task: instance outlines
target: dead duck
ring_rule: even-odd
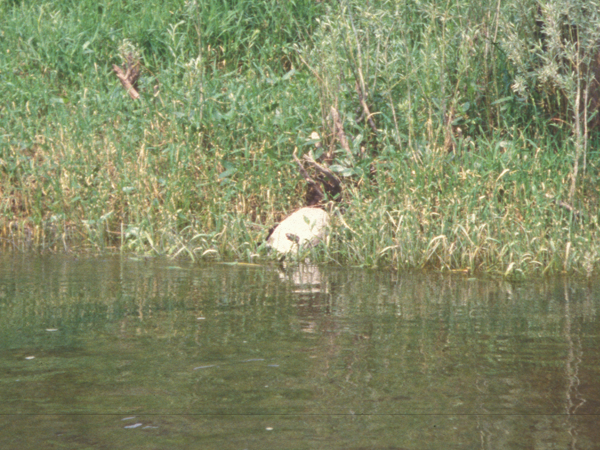
[[[301,249],[311,248],[320,242],[325,238],[330,221],[329,213],[322,209],[317,207],[303,207],[286,218],[270,232],[266,240],[267,246],[282,254],[296,254]]]
[[[297,156],[297,148],[293,153],[293,158],[297,165],[300,173],[307,183],[308,187],[305,200],[307,206],[299,209],[286,218],[269,232],[266,241],[267,246],[284,255],[289,254],[297,254],[299,250],[313,247],[325,238],[330,224],[330,215],[324,208],[327,198],[338,202],[341,197],[342,188],[341,181],[328,167],[317,162],[313,157],[311,151],[300,159]],[[317,174],[314,178],[309,174],[307,167]],[[312,133],[311,139],[320,139],[317,133]]]

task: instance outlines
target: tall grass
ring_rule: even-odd
[[[515,33],[528,40],[525,13],[521,27],[508,26],[518,3],[475,4],[471,2],[309,1],[100,2],[53,0],[39,3],[13,1],[0,3],[0,196],[0,235],[4,245],[22,249],[128,251],[200,258],[254,259],[267,256],[262,243],[268,228],[303,203],[304,187],[292,160],[293,151],[333,152],[332,168],[344,178],[345,191],[329,242],[312,257],[355,265],[487,272],[510,276],[566,272],[594,275],[599,262],[596,130],[587,132],[586,166],[572,195],[574,144],[571,127],[560,127],[543,96],[524,97],[513,89],[518,71],[506,44]],[[142,66],[139,101],[129,99],[111,69],[129,53],[136,54]],[[343,149],[330,112],[335,108],[350,148]],[[536,6],[533,2],[527,10],[534,25]],[[310,137],[315,130],[320,136],[320,149]]]

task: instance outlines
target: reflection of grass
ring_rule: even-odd
[[[369,8],[358,2],[239,2],[227,9],[224,2],[103,3],[50,1],[43,3],[5,2],[0,5],[0,77],[0,237],[18,247],[95,249],[247,260],[260,253],[267,228],[302,203],[303,185],[291,158],[295,146],[302,152],[314,147],[309,135],[318,130],[323,145],[315,153],[333,148],[333,166],[345,179],[344,210],[328,247],[315,249],[313,257],[364,266],[423,267],[508,274],[575,272],[592,275],[598,266],[598,199],[594,154],[588,154],[587,172],[579,175],[574,204],[581,217],[558,205],[567,198],[573,155],[568,138],[570,127],[558,128],[534,100],[520,101],[510,90],[511,67],[492,37],[501,38],[503,9],[479,7],[463,0],[446,7],[432,1],[418,4],[374,2]],[[112,63],[121,65],[124,49],[141,57],[140,101],[130,101],[112,72]],[[338,149],[329,117],[331,106],[338,110],[349,142],[348,150]]]
[[[181,271],[169,270],[171,262],[84,258],[68,262],[55,256],[45,260],[27,258],[15,273],[19,280],[5,279],[10,299],[4,302],[0,322],[3,409],[11,431],[0,435],[1,448],[33,448],[42,440],[68,448],[87,446],[95,448],[143,448],[150,440],[155,448],[188,448],[180,442],[228,443],[224,448],[245,448],[249,439],[273,442],[272,448],[304,448],[309,438],[330,448],[372,448],[374,442],[390,448],[415,448],[411,443],[445,442],[433,448],[448,448],[448,438],[441,430],[448,430],[457,442],[479,442],[481,426],[491,422],[489,437],[506,440],[506,423],[518,443],[542,419],[534,412],[558,409],[565,401],[564,390],[547,389],[564,381],[572,352],[565,351],[569,341],[580,358],[578,365],[582,387],[597,380],[596,353],[581,351],[597,332],[596,290],[588,286],[524,283],[469,281],[461,277],[395,276],[385,272],[322,270],[321,283],[329,288],[328,294],[293,295],[290,279],[281,283],[275,271],[218,266],[188,267]],[[597,422],[575,423],[579,436],[592,436]],[[560,437],[564,424],[551,422],[547,427]],[[49,337],[43,329],[51,322],[60,329]],[[207,320],[197,323],[197,310],[202,309]],[[483,409],[487,413],[470,422],[469,417]],[[564,334],[567,320],[574,338]],[[137,434],[125,428],[140,423]],[[520,413],[514,424],[501,416],[512,417]],[[37,357],[29,362],[22,357],[33,354]],[[276,433],[264,435],[267,425]],[[523,416],[533,417],[523,426]]]

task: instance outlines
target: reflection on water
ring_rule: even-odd
[[[282,267],[279,272],[281,280],[289,283],[296,287],[292,292],[299,294],[310,294],[327,293],[327,287],[326,283],[322,282],[322,278],[320,270],[317,265],[309,264],[297,264],[294,265]]]
[[[50,448],[272,448],[417,449],[442,448],[513,449],[598,449],[600,400],[599,288],[593,283],[578,285],[562,279],[516,284],[442,275],[402,274],[310,266],[202,265],[122,258],[81,258],[4,254],[0,260],[0,448],[28,448],[45,441]]]

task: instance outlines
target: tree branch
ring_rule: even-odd
[[[137,80],[133,80],[131,67],[127,67],[126,73],[120,67],[113,63],[113,69],[119,79],[129,95],[132,99],[136,100],[139,98],[139,94],[133,85]]]

